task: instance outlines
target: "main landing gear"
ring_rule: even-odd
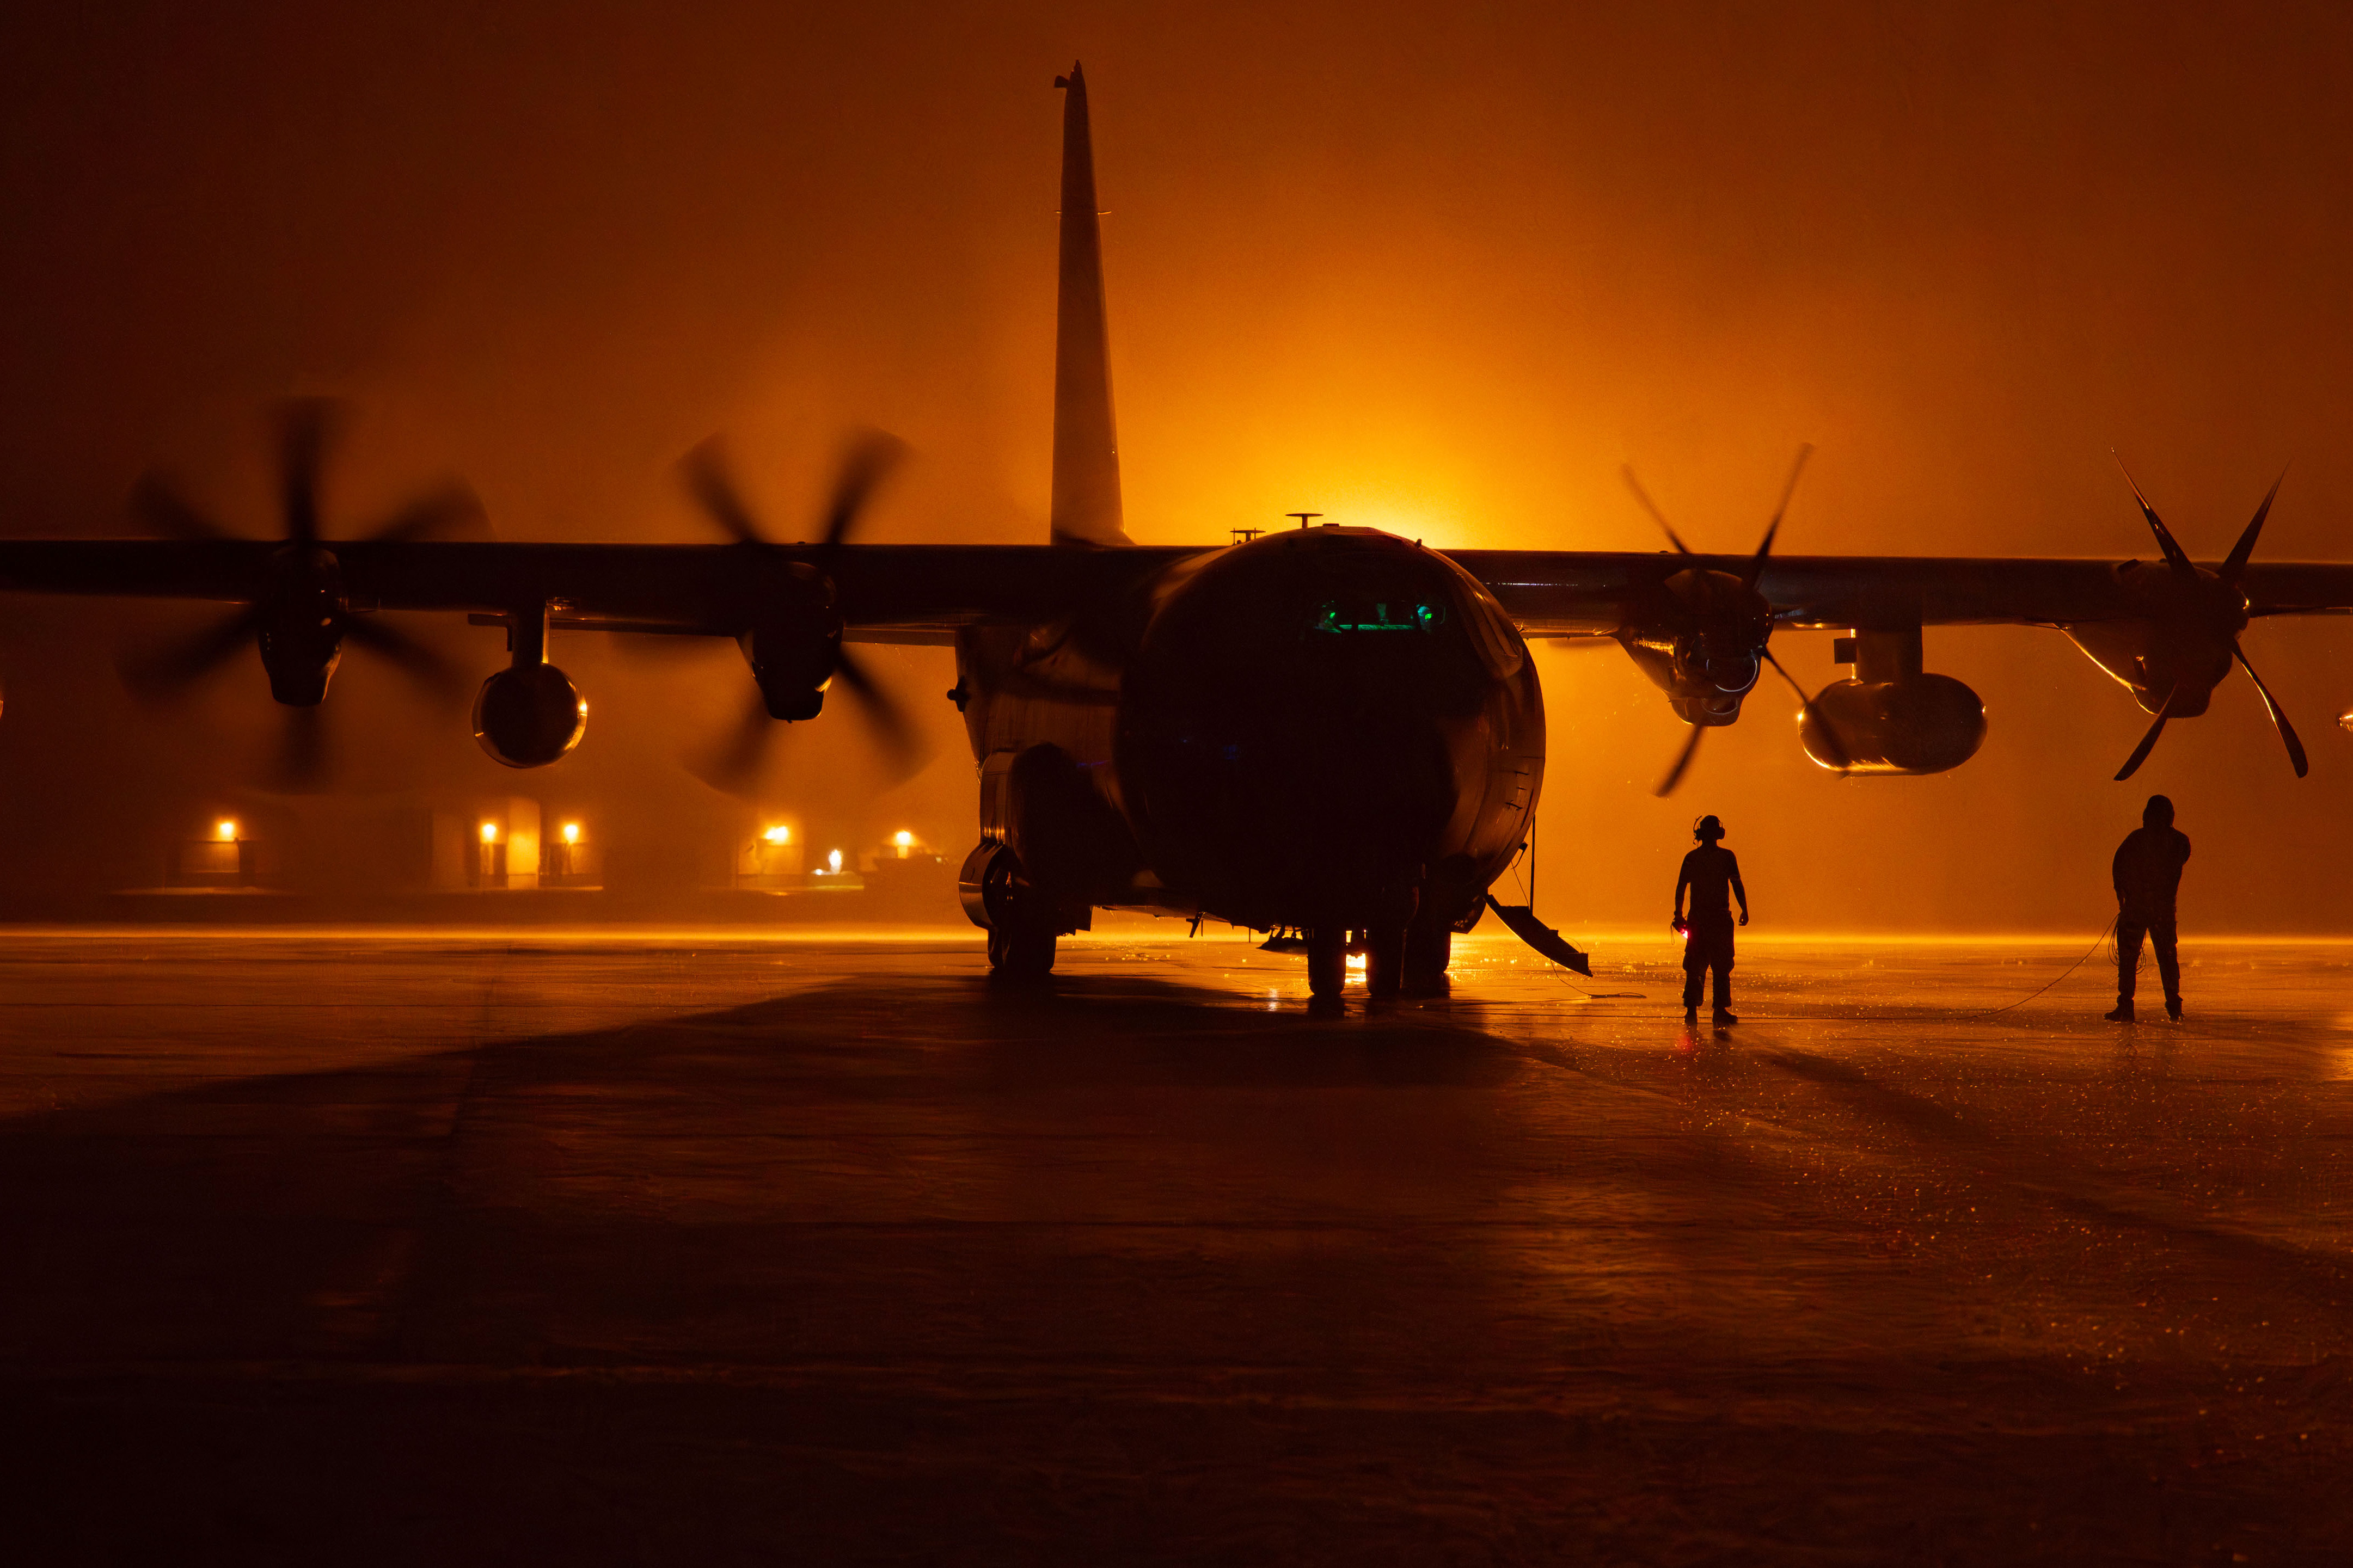
[[[1011,929],[990,929],[987,938],[987,957],[992,973],[1014,978],[1039,978],[1050,973],[1055,961],[1058,937],[1050,928],[1029,922]]]
[[[1039,979],[1051,973],[1057,953],[1059,909],[1025,876],[1019,859],[1008,846],[984,842],[967,859],[960,878],[960,893],[968,916],[986,930],[987,959],[993,974],[1011,979]]]

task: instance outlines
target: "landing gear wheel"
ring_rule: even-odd
[[[1340,1004],[1345,972],[1345,961],[1347,934],[1345,928],[1320,926],[1309,930],[1306,934],[1308,976],[1312,1002],[1336,1007]]]
[[[1050,973],[1056,958],[1057,936],[1051,930],[1019,921],[1009,928],[993,928],[987,934],[987,954],[992,973],[1014,978],[1039,978]]]
[[[1000,848],[988,859],[980,879],[979,901],[987,917],[987,957],[993,973],[1011,978],[1040,978],[1051,973],[1056,954],[1057,934],[1052,925],[1040,918],[1041,898],[1023,874],[1018,861],[1009,848]]]
[[[1411,999],[1443,996],[1449,990],[1447,973],[1451,960],[1451,929],[1445,923],[1418,919],[1405,935],[1401,994]]]
[[[1406,963],[1408,929],[1402,926],[1383,926],[1368,931],[1364,937],[1366,954],[1366,982],[1368,999],[1375,1001],[1391,1001],[1400,994]]]

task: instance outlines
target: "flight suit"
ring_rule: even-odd
[[[2112,864],[2112,879],[2120,902],[2116,929],[2119,1007],[2129,1006],[2135,996],[2137,966],[2145,938],[2153,948],[2168,1006],[2178,1010],[2180,1001],[2176,907],[2179,884],[2191,849],[2189,837],[2170,826],[2149,824],[2130,833],[2119,847]]]
[[[1714,1011],[1730,1011],[1729,974],[1735,960],[1735,922],[1730,904],[1733,890],[1740,888],[1746,904],[1736,855],[1713,843],[1694,848],[1684,857],[1679,879],[1678,894],[1687,886],[1691,893],[1683,965],[1685,973],[1683,1001],[1686,1011],[1698,1007],[1706,976],[1713,974]]]

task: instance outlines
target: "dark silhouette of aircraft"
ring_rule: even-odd
[[[1336,995],[1347,944],[1364,947],[1375,995],[1440,988],[1452,934],[1469,929],[1533,822],[1546,755],[1545,710],[1526,638],[1615,638],[1699,731],[1736,721],[1782,626],[1836,630],[1852,674],[1803,701],[1802,744],[1822,765],[1852,773],[1926,773],[1958,766],[1983,740],[1984,706],[1964,683],[1923,668],[1924,626],[2010,622],[2062,628],[2157,717],[2127,774],[2169,721],[2200,713],[2234,660],[2253,617],[2353,608],[2353,565],[2253,562],[2268,500],[2219,567],[2196,565],[2144,501],[2163,562],[1774,555],[1776,523],[1752,555],[1528,551],[1436,551],[1369,528],[1303,525],[1221,547],[1135,547],[1124,531],[1086,84],[1075,67],[1065,88],[1051,542],[1035,546],[858,545],[851,536],[892,449],[874,439],[852,447],[816,543],[773,542],[707,446],[686,463],[689,487],[733,542],[704,546],[528,543],[447,537],[463,502],[428,502],[367,538],[329,541],[321,531],[315,485],[324,421],[299,405],[285,422],[286,537],[275,542],[232,538],[158,483],[142,487],[138,513],[161,540],[0,542],[0,589],[216,600],[243,606],[229,622],[138,672],[150,687],[187,681],[255,644],[279,702],[315,710],[346,641],[375,650],[430,681],[434,663],[370,618],[378,608],[459,613],[507,626],[510,661],[480,687],[473,730],[490,755],[519,769],[554,763],[579,741],[586,710],[575,685],[549,658],[552,636],[583,631],[733,637],[745,655],[757,702],[702,772],[723,785],[745,773],[776,723],[815,720],[838,687],[892,750],[912,750],[913,727],[852,651],[862,642],[953,646],[958,703],[980,771],[979,841],[963,868],[964,900],[1000,972],[1039,974],[1096,908],[1134,908],[1303,932],[1313,991]],[[2297,773],[2307,765],[2293,727],[2257,681]]]

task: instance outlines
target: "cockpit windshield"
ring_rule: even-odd
[[[1442,602],[1352,598],[1327,600],[1317,605],[1310,630],[1334,636],[1365,633],[1430,632],[1447,624],[1449,609]]]

